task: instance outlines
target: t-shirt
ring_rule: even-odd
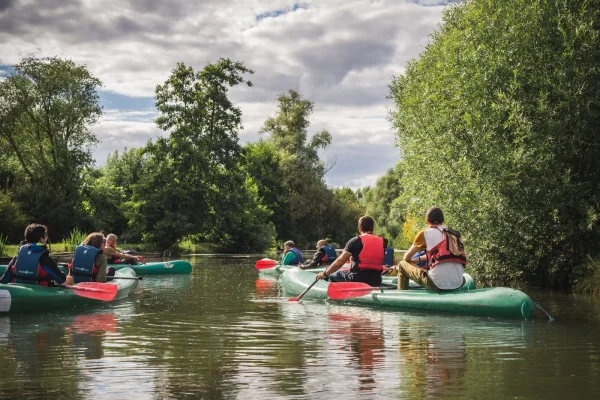
[[[444,262],[437,265],[432,269],[426,272],[437,287],[444,290],[455,289],[463,285],[463,278],[464,268],[462,264],[454,262]],[[428,228],[428,234],[434,238],[429,241],[432,243],[427,243],[425,237],[425,230],[419,232],[413,241],[413,245],[420,250],[429,250],[439,243],[442,239],[442,233],[438,230],[434,228]],[[439,228],[446,228],[440,225]]]
[[[350,252],[352,256],[351,263],[351,272],[359,272],[359,265],[360,261],[359,256],[363,248],[363,244],[359,236],[358,236],[349,240],[345,246],[344,251]],[[385,247],[382,241],[382,254],[385,250]]]

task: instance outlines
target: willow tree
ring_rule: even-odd
[[[599,236],[597,223],[600,210],[600,79],[599,2],[575,0],[543,1],[516,0],[509,2],[473,0],[446,8],[441,25],[422,53],[408,64],[404,74],[393,79],[390,92],[395,105],[390,117],[396,129],[405,173],[401,183],[412,214],[421,217],[427,207],[436,204],[444,208],[450,223],[465,234],[471,264],[482,279],[497,283],[523,279],[532,284],[568,286],[573,265],[589,252],[596,252]]]

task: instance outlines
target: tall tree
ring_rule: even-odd
[[[25,212],[37,220],[51,225],[51,233],[66,233],[81,219],[80,194],[81,170],[92,163],[91,148],[98,142],[90,127],[102,115],[96,88],[102,84],[84,66],[57,57],[41,59],[31,57],[24,59],[14,67],[14,72],[0,82],[0,140],[10,151],[10,156],[17,162],[19,184],[14,186],[15,196],[23,206]]]
[[[410,62],[404,75],[395,77],[391,85],[391,95],[395,104],[392,120],[396,129],[406,171],[402,183],[412,214],[421,216],[426,208],[435,204],[442,206],[452,224],[464,233],[472,267],[488,282],[501,283],[514,279],[524,279],[532,284],[568,286],[573,265],[589,252],[596,252],[599,237],[598,218],[600,211],[600,138],[597,131],[600,123],[600,4],[596,1],[565,0],[557,1],[512,1],[474,0],[446,8],[441,26],[419,58]]]

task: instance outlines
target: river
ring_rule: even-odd
[[[203,398],[208,399],[381,399],[453,398],[461,399],[600,399],[600,299],[548,292],[530,292],[531,297],[545,308],[555,321],[538,311],[533,321],[523,321],[373,309],[307,301],[287,302],[276,280],[259,279],[254,263],[258,257],[207,257],[192,257],[193,273],[187,276],[152,276],[140,281],[136,294],[125,301],[79,310],[0,317],[0,398],[153,399]]]

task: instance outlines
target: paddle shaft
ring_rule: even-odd
[[[121,279],[138,280],[143,280],[143,276],[133,277],[129,277],[111,276],[106,276],[107,282],[108,280],[117,279]]]
[[[318,281],[318,279],[315,279],[315,281],[301,293],[298,297],[289,299],[288,301],[298,301],[314,286]]]

